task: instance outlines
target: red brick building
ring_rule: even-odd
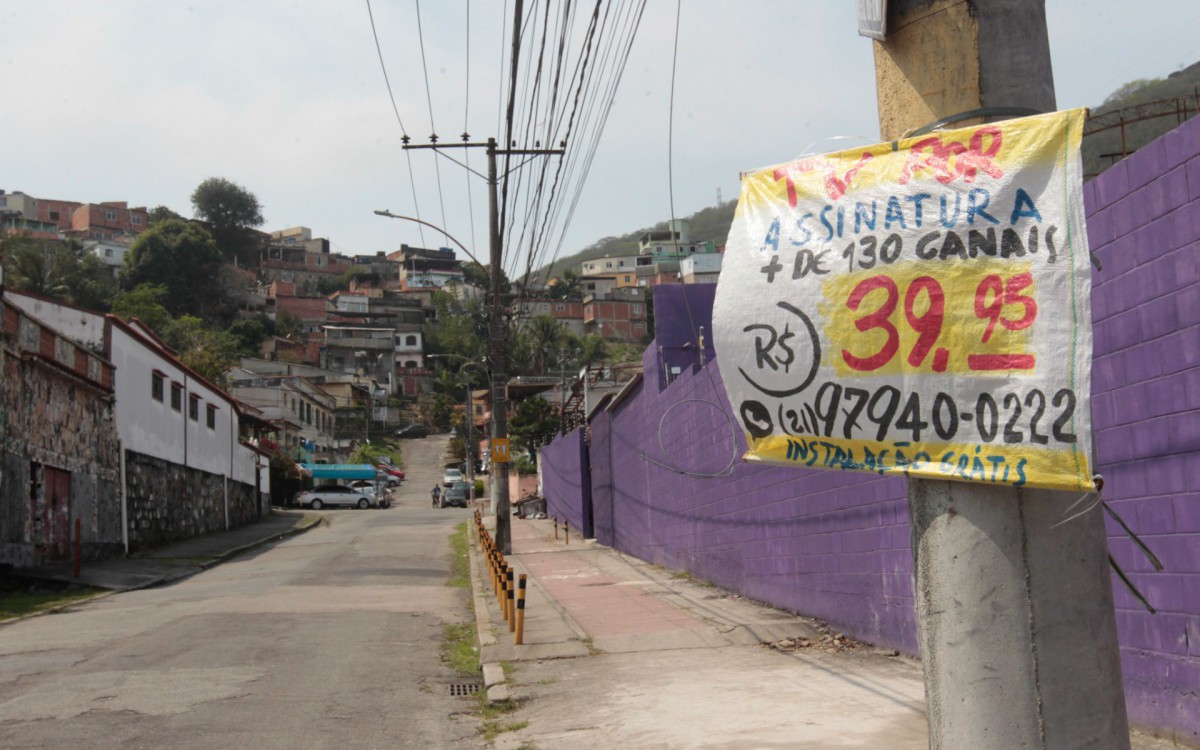
[[[81,239],[110,240],[116,237],[140,234],[148,226],[148,212],[145,207],[129,208],[126,202],[106,202],[98,204],[82,204],[73,210],[69,234]]]
[[[608,297],[586,296],[582,304],[585,331],[590,334],[596,334],[608,340],[632,342],[639,342],[647,335],[647,308],[643,289],[635,287],[621,289]]]

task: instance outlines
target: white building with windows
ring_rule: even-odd
[[[135,549],[244,525],[270,512],[268,456],[241,441],[241,414],[234,398],[185,365],[144,325],[27,294],[7,292],[6,301],[32,314],[39,314],[62,325],[59,330],[82,345],[102,353],[113,366],[114,415],[120,448],[121,506],[126,549]]]
[[[108,240],[88,240],[83,243],[84,251],[96,256],[114,276],[124,264],[125,258],[131,247],[132,242],[125,242],[114,239]]]

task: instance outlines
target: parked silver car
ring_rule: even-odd
[[[457,468],[447,467],[444,471],[442,483],[444,487],[450,487],[456,482],[465,480],[461,470]]]
[[[298,493],[295,499],[296,504],[318,510],[326,506],[343,506],[364,509],[371,507],[375,504],[371,497],[353,488],[333,485],[316,488]]]

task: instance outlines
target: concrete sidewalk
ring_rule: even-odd
[[[491,700],[512,699],[519,708],[505,720],[529,725],[496,738],[496,748],[584,748],[607,747],[666,748],[876,747],[885,743],[893,750],[927,748],[921,671],[917,662],[824,633],[816,622],[747,601],[578,537],[555,540],[552,520],[512,520],[513,554],[507,560],[516,573],[528,574],[524,645],[515,646],[486,577],[486,564],[475,545],[473,576],[485,674]],[[500,662],[512,665],[505,676]]]
[[[145,551],[135,556],[83,562],[79,579],[75,577],[72,562],[52,563],[17,571],[22,577],[75,583],[115,591],[125,591],[148,587],[185,578],[248,550],[280,538],[305,531],[319,524],[323,518],[319,515],[298,510],[274,508],[270,515],[257,522],[228,531],[212,533]]]
[[[512,519],[513,554],[506,559],[516,573],[528,575],[524,644],[517,647],[502,616],[472,529],[472,578],[485,681],[491,702],[511,701],[514,710],[498,722],[514,728],[496,737],[499,750],[627,748],[888,748],[892,750],[924,750],[929,747],[922,669],[918,661],[829,633],[820,623],[756,604],[578,537],[556,539],[553,521]],[[1173,747],[1171,743],[1134,733],[1133,748],[1147,750]],[[494,518],[486,517],[483,526],[494,533]]]

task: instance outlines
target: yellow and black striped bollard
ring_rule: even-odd
[[[523,645],[523,632],[526,598],[527,577],[525,573],[519,576],[516,605],[515,628],[514,645]]]
[[[506,603],[507,617],[510,633],[515,631],[515,612],[514,599],[515,595],[514,586],[514,570],[510,567],[506,567]]]

